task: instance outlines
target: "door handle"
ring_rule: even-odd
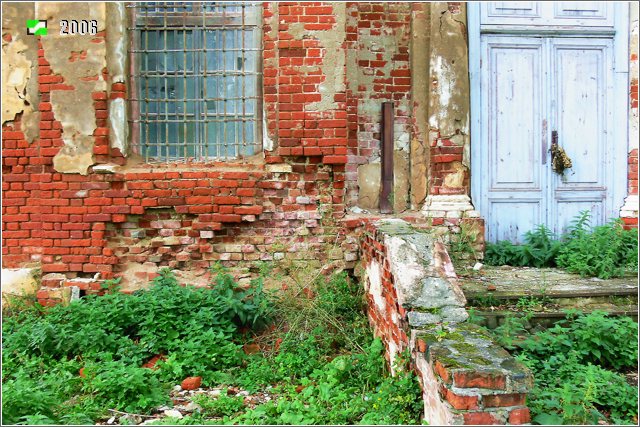
[[[558,133],[555,129],[552,133],[551,157],[551,161],[552,169],[557,173],[561,175],[564,173],[564,170],[572,167],[572,162],[570,158],[566,153],[563,148],[559,146],[558,139]]]
[[[547,150],[548,152],[547,143],[548,127],[546,118],[542,122],[542,151],[541,155],[542,159],[542,163],[544,166],[547,162]]]

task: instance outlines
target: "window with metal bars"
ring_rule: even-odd
[[[144,2],[129,4],[130,18],[131,98],[132,113],[133,149],[147,161],[206,160],[244,157],[256,154],[262,147],[261,126],[261,23],[260,3],[238,2]]]

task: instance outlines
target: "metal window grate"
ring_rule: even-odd
[[[233,2],[188,3],[178,2],[145,2],[128,4],[131,17],[130,70],[133,141],[134,151],[142,155],[146,161],[206,160],[243,157],[253,155],[261,149],[261,52],[260,3]]]

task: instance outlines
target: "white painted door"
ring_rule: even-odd
[[[528,24],[527,31],[488,31],[480,36],[480,101],[479,105],[480,146],[472,150],[472,181],[475,180],[474,203],[486,220],[487,241],[508,240],[521,243],[525,232],[531,230],[538,224],[544,224],[559,235],[576,215],[584,209],[591,211],[593,224],[601,223],[618,214],[612,190],[616,184],[615,174],[624,172],[615,170],[619,141],[615,141],[613,129],[614,96],[613,37],[606,34],[596,34],[591,37],[580,37],[537,30],[549,25],[572,24],[561,15],[579,12],[560,8],[565,3],[511,2],[488,2],[481,5],[482,21],[492,30],[498,29],[502,19],[515,29],[523,19]],[[561,175],[552,170],[550,149],[554,132],[560,145],[572,160],[572,166]],[[593,17],[589,25],[611,25],[611,14],[604,2],[583,2]],[[582,15],[577,19],[584,20],[586,15]]]

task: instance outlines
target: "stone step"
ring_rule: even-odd
[[[471,301],[492,298],[498,300],[517,300],[523,297],[532,297],[556,299],[595,298],[625,297],[634,298],[637,302],[638,288],[638,273],[625,275],[624,277],[604,280],[596,278],[587,278],[558,269],[552,268],[537,268],[504,266],[500,267],[492,267],[486,266],[478,271],[467,269],[457,272],[462,289],[467,299]]]
[[[481,309],[476,309],[473,314],[481,319],[474,319],[476,324],[492,329],[504,324],[506,318],[514,315],[514,311],[510,310],[501,310],[489,311]],[[533,312],[532,316],[526,323],[526,329],[533,329],[537,327],[545,328],[552,327],[553,325],[566,319],[567,315],[566,311],[549,311],[547,312]],[[631,305],[629,306],[621,306],[614,309],[598,308],[598,310],[605,310],[609,315],[616,316],[628,316],[632,318],[637,322],[638,320],[638,305]],[[592,309],[581,310],[585,315],[595,310]]]
[[[473,314],[481,319],[478,323],[491,329],[503,324],[507,317],[527,312],[531,316],[527,325],[527,329],[550,326],[566,318],[566,310],[576,310],[587,313],[597,310],[602,310],[616,316],[632,316],[637,322],[638,316],[638,273],[619,278],[611,279],[586,278],[557,269],[502,266],[503,267],[484,267],[478,271],[467,269],[458,272],[459,281],[467,300],[467,306],[474,309]]]

